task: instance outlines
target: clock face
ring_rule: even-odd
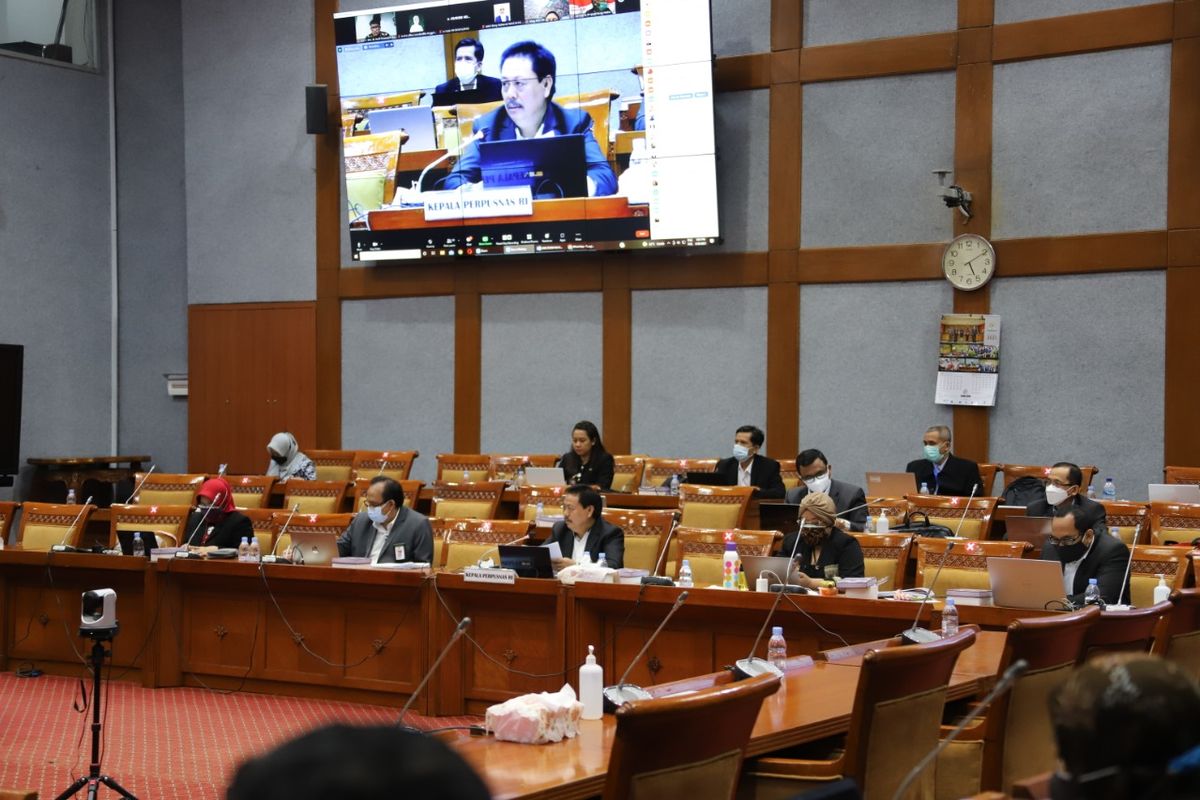
[[[945,277],[954,287],[964,290],[974,290],[982,287],[994,276],[996,264],[995,252],[991,244],[984,237],[974,234],[964,234],[957,237],[946,246],[942,258],[942,264]]]

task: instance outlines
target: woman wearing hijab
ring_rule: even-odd
[[[185,541],[188,546],[207,547],[237,548],[243,537],[249,538],[254,536],[253,526],[249,518],[237,511],[233,500],[231,487],[225,479],[220,477],[207,479],[202,485],[197,495],[197,509],[191,513],[186,528],[187,535]]]
[[[294,478],[305,480],[316,480],[317,476],[315,465],[308,457],[299,451],[298,444],[294,436],[287,432],[280,432],[273,436],[267,447],[271,460],[265,475],[276,477],[282,481]]]
[[[790,556],[795,548],[795,559],[802,575],[799,579],[802,585],[812,589],[820,586],[827,577],[827,569],[836,569],[836,577],[865,577],[864,557],[857,539],[834,525],[836,518],[836,507],[834,501],[828,494],[821,492],[809,492],[800,502],[800,516],[803,526],[801,532],[789,534],[783,541],[783,554]]]

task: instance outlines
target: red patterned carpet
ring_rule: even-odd
[[[307,730],[335,721],[362,724],[389,724],[397,721],[398,709],[305,699],[240,693],[223,694],[192,688],[146,689],[128,682],[106,683],[103,771],[142,800],[215,800],[222,797],[229,778],[242,760]],[[76,778],[89,769],[91,709],[80,715],[71,706],[80,700],[79,680],[61,677],[18,678],[11,673],[0,673],[0,788],[38,790],[41,800],[52,800]],[[478,718],[424,718],[409,714],[407,721],[416,727],[429,728],[478,722]],[[102,786],[100,797],[117,796]]]

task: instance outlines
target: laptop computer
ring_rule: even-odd
[[[525,480],[527,485],[534,486],[558,486],[565,485],[564,474],[562,468],[558,467],[525,467]]]
[[[437,149],[433,112],[430,107],[410,107],[372,110],[368,112],[368,124],[372,134],[383,133],[403,129],[409,136],[408,141],[401,146],[403,152]]]
[[[151,549],[158,547],[157,538],[152,530],[143,530],[139,531],[131,530],[118,530],[117,534],[119,547],[123,555],[133,555],[133,545],[135,534],[140,534],[144,549],[144,554],[148,559]]]
[[[989,557],[987,564],[994,605],[1001,607],[1044,610],[1053,604],[1065,602],[1066,598],[1061,564],[1057,561],[1033,559]]]
[[[910,494],[917,494],[916,474],[905,472],[866,472],[866,473],[865,493],[868,499],[879,498],[901,498]]]
[[[549,548],[540,546],[500,545],[498,549],[501,567],[515,571],[518,576],[526,578],[554,578],[551,562],[551,554]]]
[[[431,105],[435,107],[453,106],[459,104],[478,104],[496,101],[496,97],[478,89],[468,90],[440,92],[433,92]]]
[[[726,475],[710,471],[686,471],[683,483],[698,485],[723,486],[733,485]]]
[[[528,186],[534,198],[587,197],[584,134],[569,134],[534,138],[493,141],[481,141],[478,146],[480,155],[480,167],[485,188]]]
[[[786,536],[799,530],[799,521],[800,505],[796,504],[767,502],[760,502],[759,507],[759,530],[779,530]]]
[[[330,565],[334,557],[338,556],[337,541],[338,535],[331,532],[297,531],[291,534],[292,556],[292,563],[308,565]]]
[[[785,583],[796,584],[801,573],[798,567],[793,560],[785,556],[747,556],[742,557],[741,561],[745,568],[747,583],[752,587],[762,572],[769,571],[766,576],[771,584]]]
[[[1148,497],[1150,501],[1158,501],[1180,503],[1200,504],[1200,486],[1192,484],[1156,484],[1150,483],[1148,487]]]
[[[1023,541],[1031,543],[1039,552],[1047,537],[1051,534],[1052,518],[1046,517],[1012,516],[1005,520],[1007,539],[1011,541]]]

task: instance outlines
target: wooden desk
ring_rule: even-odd
[[[633,218],[647,217],[649,213],[647,204],[630,204],[624,196],[607,196],[590,198],[566,198],[535,200],[533,214],[528,216],[510,216],[477,218],[467,221],[474,225],[489,225],[523,223]],[[368,213],[368,225],[371,230],[411,230],[425,228],[461,227],[465,223],[462,218],[430,221],[425,220],[423,208],[375,210]]]
[[[69,490],[74,489],[81,504],[85,499],[81,492],[86,481],[94,481],[107,485],[107,496],[97,495],[92,502],[106,506],[112,502],[112,485],[120,481],[133,479],[134,473],[142,470],[142,464],[151,460],[150,455],[134,455],[130,456],[93,456],[44,458],[28,458],[27,463],[35,467],[29,500],[37,502],[62,502]],[[61,495],[50,491],[50,483],[63,483],[65,488]]]

